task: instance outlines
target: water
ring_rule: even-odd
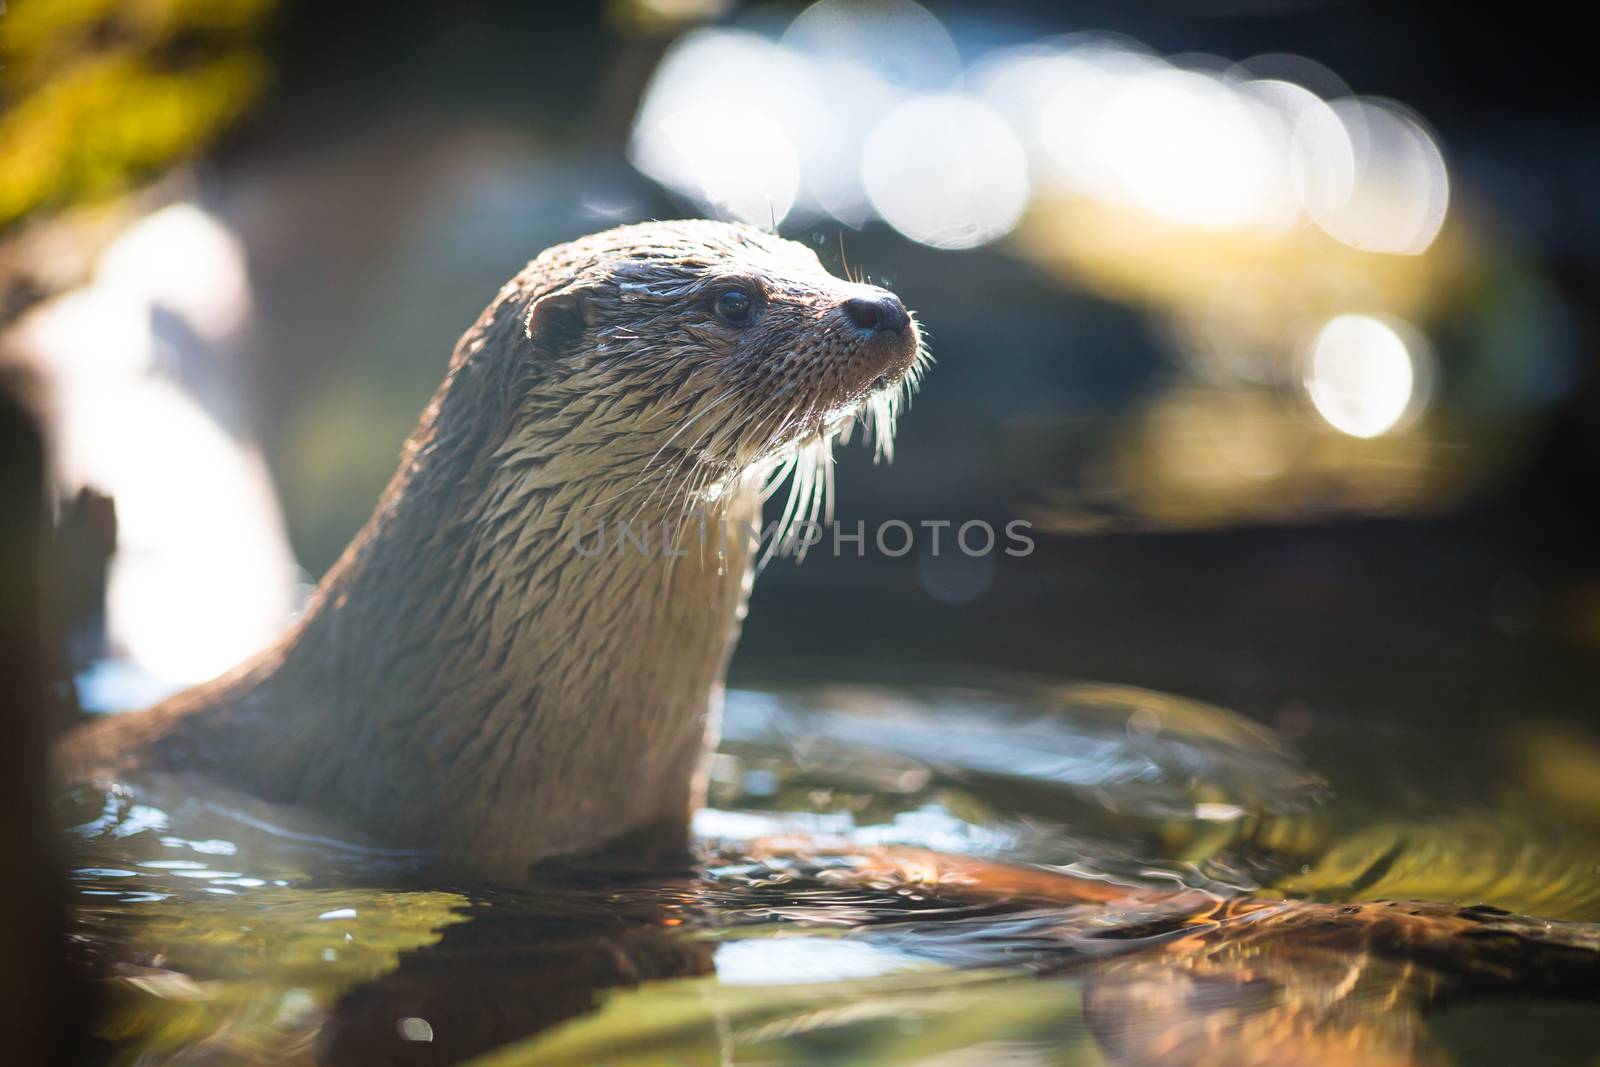
[[[1600,838],[1502,800],[1490,807],[1384,803],[1374,751],[1354,775],[1311,764],[1276,734],[1227,711],[1162,694],[1108,685],[999,682],[982,689],[856,687],[732,692],[695,861],[680,871],[571,871],[516,888],[459,884],[430,873],[422,855],[365,844],[305,814],[159,777],[68,795],[65,814],[80,841],[72,945],[106,994],[99,1035],[124,1064],[1061,1063],[1496,1063],[1538,1046],[1542,1063],[1581,1062],[1600,1042],[1600,950]],[[1483,903],[1565,921],[1548,923],[1445,907],[1341,907],[1379,898]]]

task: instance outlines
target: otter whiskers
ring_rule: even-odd
[[[776,555],[793,555],[797,562],[803,562],[812,541],[801,538],[801,530],[815,527],[820,516],[823,525],[832,525],[834,510],[835,486],[833,445],[837,441],[848,444],[858,420],[863,426],[864,441],[874,446],[874,459],[892,462],[894,437],[898,417],[919,383],[927,357],[926,348],[921,346],[916,360],[899,382],[870,393],[854,410],[831,428],[826,428],[783,453],[763,476],[761,499],[763,504],[787,483],[788,491],[774,534],[756,564],[762,570]]]

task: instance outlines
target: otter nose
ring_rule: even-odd
[[[855,325],[864,330],[875,332],[899,333],[909,325],[909,316],[899,299],[891,293],[883,293],[875,296],[850,298],[842,306],[845,313]]]

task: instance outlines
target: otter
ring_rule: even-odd
[[[831,484],[828,448],[860,418],[885,449],[902,392],[914,385],[926,357],[916,321],[892,292],[830,275],[810,248],[744,225],[699,220],[628,225],[547,249],[510,280],[461,339],[371,518],[315,589],[304,612],[278,642],[227,674],[146,710],[94,722],[63,738],[57,762],[74,781],[141,770],[203,774],[267,799],[311,808],[394,844],[425,849],[451,868],[487,878],[518,878],[539,862],[593,851],[622,840],[683,852],[703,789],[701,766],[716,737],[724,677],[752,584],[756,547],[747,536],[686,536],[707,523],[673,523],[690,511],[725,531],[759,527],[764,490],[791,475],[790,517],[820,501]],[[676,540],[654,551],[580,552],[576,527],[591,531],[610,520]]]

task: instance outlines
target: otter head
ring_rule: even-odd
[[[914,385],[924,359],[917,325],[896,296],[882,288],[841,279],[827,272],[810,248],[746,226],[703,220],[625,226],[551,249],[529,266],[522,323],[537,372],[536,387],[526,391],[524,419],[548,421],[563,411],[583,411],[570,430],[583,455],[609,475],[651,490],[653,481],[669,478],[681,501],[725,490],[731,479],[769,471],[802,453],[822,464],[830,442],[862,416],[886,453],[902,392]]]

